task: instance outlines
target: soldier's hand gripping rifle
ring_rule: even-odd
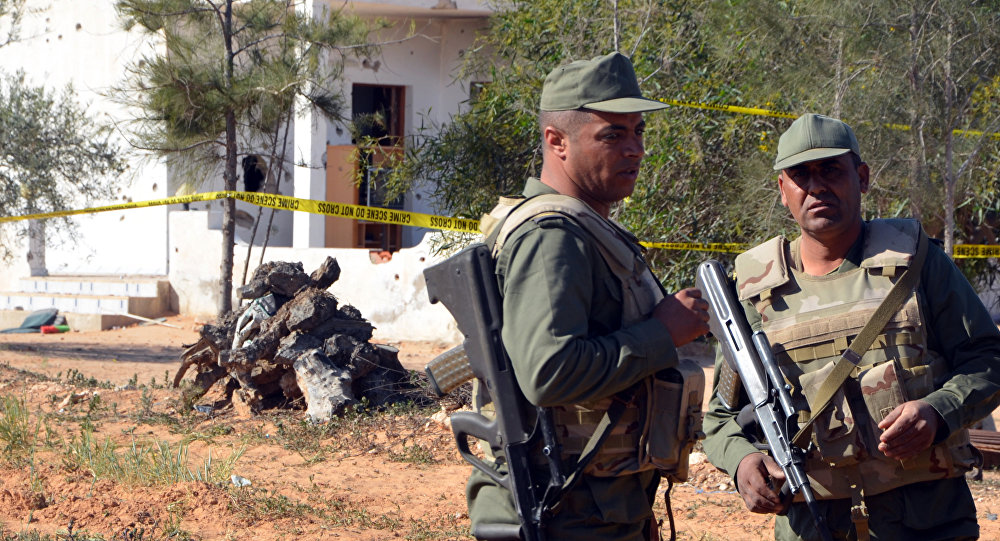
[[[824,519],[819,510],[804,468],[804,451],[792,443],[791,438],[797,431],[797,413],[792,404],[788,386],[778,367],[765,334],[761,331],[751,332],[742,306],[736,298],[734,287],[718,261],[709,260],[699,265],[695,284],[710,304],[710,328],[719,343],[728,366],[738,374],[747,395],[756,420],[763,434],[772,458],[778,463],[785,475],[786,480],[782,493],[801,494],[809,509],[818,531],[824,541],[833,541]],[[727,409],[735,409],[739,406],[734,398],[726,399],[726,393],[718,393]]]
[[[444,388],[449,389],[465,380],[468,369],[486,386],[496,410],[496,419],[492,421],[475,412],[455,412],[450,418],[460,453],[465,460],[509,490],[512,495],[521,524],[479,524],[472,532],[477,538],[496,541],[505,540],[539,541],[543,539],[542,522],[545,513],[564,483],[551,411],[533,406],[525,399],[516,381],[510,361],[501,342],[502,304],[494,272],[494,264],[489,248],[477,242],[444,261],[423,270],[431,303],[441,302],[455,318],[464,337],[463,345],[468,359],[467,365],[456,352],[449,352],[449,363],[455,365],[458,375],[452,374]],[[507,460],[508,473],[502,475],[471,452],[468,437],[484,440]],[[544,482],[533,475],[528,453],[541,447],[549,462],[549,474]],[[429,369],[432,383],[437,389],[439,383]]]

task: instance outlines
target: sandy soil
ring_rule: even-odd
[[[303,422],[301,411],[269,412],[254,418],[241,418],[228,408],[205,413],[176,411],[178,391],[166,385],[178,367],[182,346],[196,342],[200,321],[178,316],[166,321],[175,327],[152,325],[89,333],[0,335],[0,447],[0,532],[3,540],[21,532],[35,532],[58,539],[343,539],[348,540],[421,539],[468,539],[463,487],[469,467],[459,459],[449,430],[426,414],[403,411],[377,417],[357,415],[318,427]],[[726,477],[696,457],[689,482],[672,488],[671,503],[679,540],[770,540],[771,518],[748,513]],[[988,470],[984,481],[972,483],[984,539],[999,539],[1000,474]],[[409,368],[418,369],[451,344],[386,341],[400,349],[400,360]],[[17,423],[16,404],[25,403],[29,414]],[[129,464],[159,463],[157,472],[146,471]],[[666,516],[662,496],[657,504],[659,516]],[[32,442],[27,448],[9,444],[13,441]],[[20,439],[9,436],[18,431],[27,435]]]

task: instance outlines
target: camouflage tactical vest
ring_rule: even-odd
[[[701,431],[701,407],[705,384],[703,371],[695,362],[682,360],[671,382],[658,377],[645,378],[627,404],[623,414],[584,471],[589,476],[619,476],[658,468],[676,481],[686,480],[689,454]],[[644,261],[637,239],[618,225],[600,216],[585,203],[572,197],[558,194],[546,194],[530,198],[503,198],[490,214],[483,217],[481,227],[488,238],[496,237],[492,253],[497,256],[511,233],[528,220],[538,221],[557,217],[571,219],[591,235],[605,262],[622,287],[622,327],[645,320],[663,297],[663,291]],[[571,459],[581,454],[616,396],[589,403],[552,408],[564,458]]]
[[[948,370],[947,362],[928,348],[922,295],[918,286],[891,318],[827,408],[818,414],[814,426],[806,470],[819,499],[853,497],[851,483],[859,484],[864,494],[874,495],[911,483],[961,475],[975,464],[976,455],[969,442],[967,430],[961,430],[916,457],[902,461],[889,459],[878,450],[879,422],[899,404],[928,395]],[[864,247],[860,269],[814,277],[796,269],[787,259],[791,254],[786,240],[779,236],[736,257],[738,296],[743,301],[751,301],[762,317],[762,325],[783,373],[792,387],[793,400],[801,411],[800,422],[808,418],[810,401],[852,339],[859,333],[913,258],[921,230],[918,221],[895,219],[869,221],[864,228]]]

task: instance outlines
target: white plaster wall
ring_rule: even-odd
[[[209,211],[201,210],[171,212],[169,218],[171,235],[169,249],[169,270],[168,279],[176,296],[172,301],[172,308],[178,312],[207,318],[214,317],[218,310],[220,265],[221,259],[222,237],[221,230],[212,230],[208,229]]]
[[[23,70],[31,83],[59,92],[71,82],[78,95],[78,101],[87,107],[92,116],[100,116],[105,122],[113,120],[120,123],[129,117],[126,111],[105,97],[109,90],[122,79],[127,64],[149,49],[136,36],[122,31],[111,1],[85,2],[69,0],[29,0],[27,5],[32,11],[22,23],[22,40],[0,50],[0,69],[9,72]],[[79,238],[69,243],[67,237],[47,232],[49,240],[46,252],[46,260],[49,272],[55,274],[165,274],[167,270],[166,207],[155,207],[146,209],[106,213],[72,218],[78,226]],[[166,196],[166,170],[160,163],[141,163],[132,159],[130,169],[120,180],[121,194],[113,200],[95,202],[94,205],[153,199]],[[20,264],[25,248],[18,247],[17,262],[0,271],[5,277],[0,283],[7,283],[7,274],[15,279],[26,274]],[[130,147],[119,137],[124,149]]]
[[[311,273],[329,256],[336,258],[342,270],[340,279],[329,288],[342,304],[352,304],[375,326],[378,339],[438,340],[457,343],[461,337],[454,320],[443,306],[429,304],[422,270],[440,259],[430,253],[429,238],[417,246],[394,253],[390,261],[376,264],[367,250],[314,248],[300,249],[287,247],[267,248],[263,262],[278,261],[301,262],[306,273]],[[213,320],[217,313],[218,287],[218,263],[220,259],[221,231],[206,231],[208,215],[205,211],[173,212],[170,217],[172,236],[169,280],[176,294],[177,308],[183,313]],[[237,246],[233,272],[235,289],[239,287],[247,252],[246,245]],[[259,248],[252,252],[246,279],[252,276],[260,257]]]
[[[469,98],[469,81],[459,79],[459,71],[465,50],[472,45],[477,33],[485,27],[486,19],[415,19],[414,35],[410,36],[410,19],[388,19],[393,25],[381,31],[374,39],[385,44],[378,58],[369,60],[367,68],[361,61],[351,60],[346,64],[342,91],[349,105],[353,83],[404,86],[406,90],[405,130],[408,135],[414,135],[422,125],[426,127],[447,123]],[[406,210],[424,213],[435,213],[425,186],[407,195]],[[330,124],[327,131],[327,145],[352,145],[350,133],[342,127]],[[403,228],[403,246],[417,245],[429,230],[422,228]],[[430,6],[434,3],[411,1],[409,5]]]

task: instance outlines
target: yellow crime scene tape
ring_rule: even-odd
[[[957,259],[972,258],[996,258],[1000,257],[1000,246],[996,245],[973,245],[955,245],[953,249],[953,258]]]
[[[282,210],[300,211],[349,219],[467,233],[479,233],[479,220],[443,216],[351,204],[303,199],[280,195],[232,191],[217,191],[151,200],[125,203],[82,209],[69,210],[10,217],[0,217],[0,223],[31,219],[41,219],[156,206],[197,202],[231,198],[259,206]],[[664,103],[673,106],[760,116],[795,119],[797,114],[758,107],[751,107],[670,99],[658,99]],[[641,242],[643,246],[653,249],[726,253],[739,253],[749,248],[747,244],[731,243]],[[955,245],[953,258],[1000,258],[1000,245]],[[984,136],[985,132],[973,130],[954,130],[955,135],[970,136]],[[899,124],[886,124],[887,129],[910,130],[910,126]],[[1000,139],[1000,133],[990,133],[990,137]]]
[[[685,251],[713,252],[718,253],[740,253],[750,248],[752,245],[740,243],[693,243],[671,242],[649,242],[643,241],[639,243],[646,248]]]
[[[751,115],[795,119],[801,115],[783,111],[779,111],[757,107],[750,107],[720,104],[713,104],[701,102],[660,98],[658,101],[673,106]],[[963,137],[980,137],[988,135],[993,139],[1000,139],[1000,132],[989,133],[978,130],[971,130],[953,129],[952,134]],[[888,123],[883,126],[891,130],[909,131],[911,126],[904,124]]]
[[[8,217],[0,217],[0,223],[34,219],[42,219],[157,206],[199,202],[230,198],[246,202],[258,206],[282,210],[306,212],[348,219],[475,234],[479,232],[479,220],[443,216],[360,205],[304,199],[288,196],[253,192],[217,191],[87,208]],[[748,249],[751,245],[740,243],[643,242],[642,246],[652,249],[725,253],[739,253]],[[1000,245],[955,245],[954,258],[1000,258]]]

